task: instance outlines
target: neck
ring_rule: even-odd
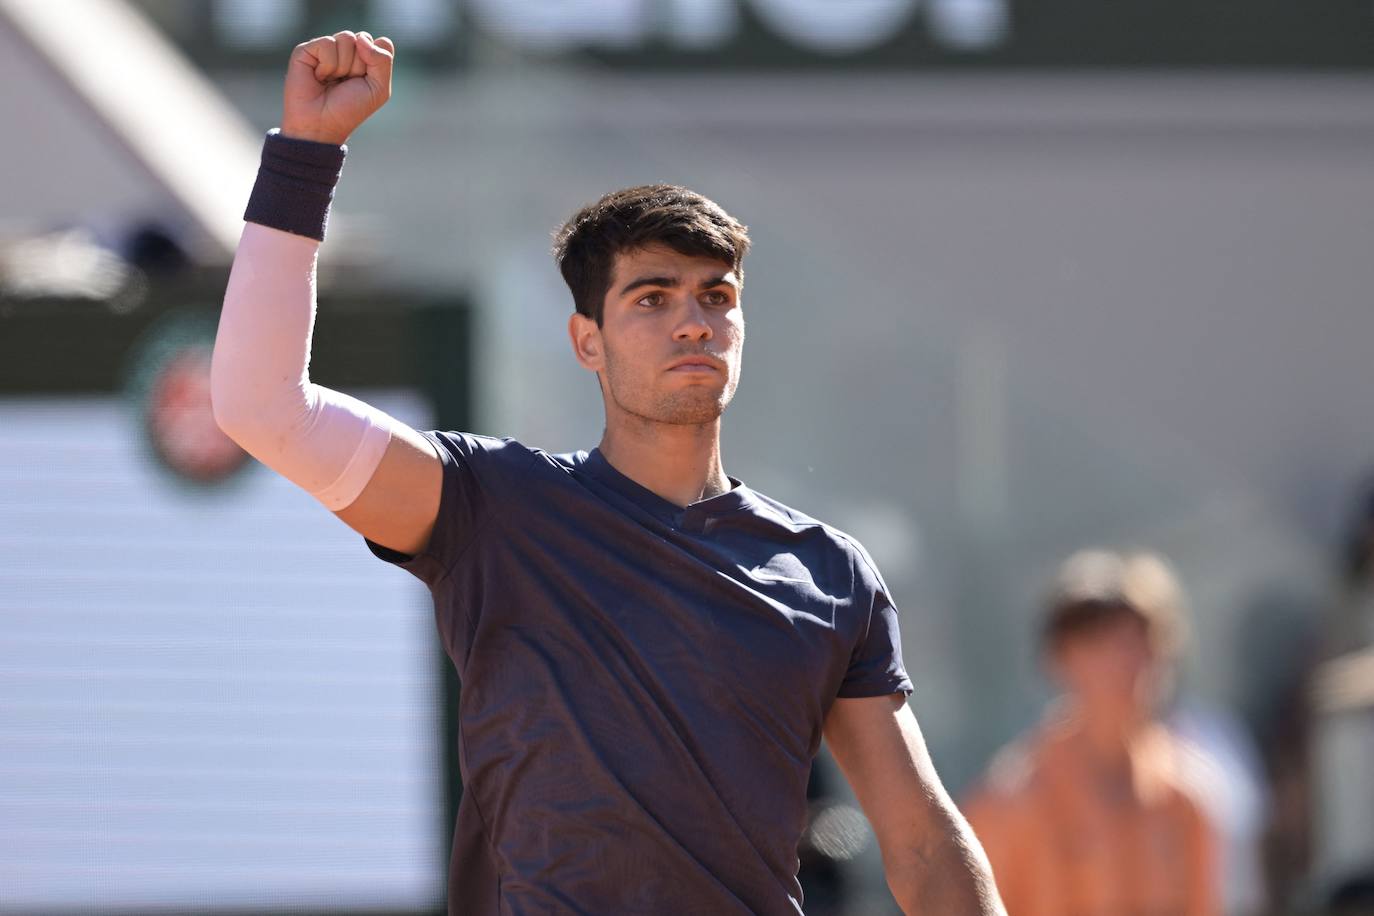
[[[1073,701],[1067,711],[1074,730],[1078,735],[1088,752],[1095,758],[1106,761],[1127,758],[1139,738],[1150,730],[1152,721],[1148,714],[1138,709],[1129,710],[1097,708]]]
[[[704,424],[694,425],[663,424],[632,417],[621,417],[608,423],[599,447],[604,458],[619,472],[657,495],[681,507],[728,491],[732,487],[723,469],[720,450],[720,418]]]

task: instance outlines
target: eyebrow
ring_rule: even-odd
[[[677,277],[659,276],[646,276],[631,281],[621,288],[618,295],[623,296],[634,290],[646,287],[678,288],[682,283]],[[703,290],[723,285],[739,288],[739,283],[733,276],[733,271],[705,281],[698,287]]]

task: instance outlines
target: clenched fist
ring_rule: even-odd
[[[297,46],[292,53],[285,81],[281,132],[284,136],[342,145],[356,128],[387,101],[390,95],[395,47],[387,37],[374,39],[368,32],[339,31],[333,35],[314,38]]]

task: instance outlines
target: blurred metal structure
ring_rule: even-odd
[[[0,233],[21,234],[79,222],[93,227],[117,248],[143,225],[158,225],[200,263],[224,263],[237,243],[243,206],[256,166],[258,140],[248,123],[186,58],[179,54],[147,20],[121,0],[63,0],[59,3],[1,0],[0,5],[0,82],[21,89],[0,95],[0,120],[24,128],[8,133],[3,156],[6,183]]]

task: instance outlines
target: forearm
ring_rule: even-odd
[[[311,395],[308,367],[315,312],[314,291],[317,241],[249,222],[245,225],[231,270],[222,306],[212,362],[212,400],[217,422],[235,439],[251,439],[259,427],[294,429],[308,419]]]
[[[884,856],[888,884],[904,913],[910,916],[1004,916],[1005,911],[997,892],[990,866],[981,846],[964,818],[950,804],[936,815],[933,825],[908,847]]]
[[[357,400],[311,383],[308,373],[315,309],[315,273],[316,257],[343,151],[314,145],[302,151],[300,145],[269,139],[226,290],[212,363],[211,394],[215,417],[222,429],[251,455],[308,491],[333,510],[344,508],[358,496],[385,453],[393,420]]]

